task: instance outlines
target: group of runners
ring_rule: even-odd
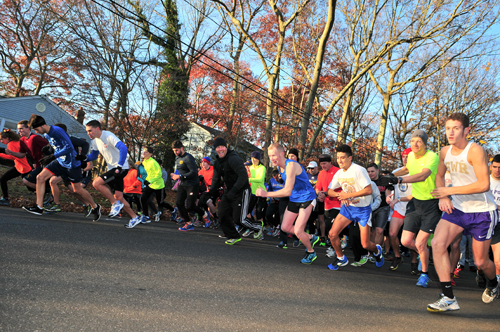
[[[403,166],[384,175],[374,163],[365,168],[353,162],[353,152],[348,144],[336,147],[337,168],[328,153],[319,156],[320,171],[316,161],[310,162],[306,170],[299,162],[297,149],[290,149],[285,157],[285,149],[277,143],[270,144],[267,153],[274,168],[270,181],[265,183],[266,169],[262,164],[260,152],[255,151],[245,163],[221,136],[212,140],[216,158],[204,157],[199,168],[194,157],[185,151],[181,141],[172,143],[176,172],[169,175],[176,184],[177,195],[175,208],[164,201],[165,173],[153,157],[154,149],[146,148],[138,168],[129,173],[128,148],[113,133],[101,129],[100,121],[92,120],[85,125],[91,142],[89,147],[71,138],[61,126],[47,124],[41,116],[33,114],[30,120],[18,122],[18,134],[8,130],[2,131],[1,142],[8,146],[0,157],[14,160],[15,166],[0,177],[3,194],[2,204],[7,205],[9,199],[6,181],[21,175],[25,184],[36,191],[36,205],[24,209],[39,216],[46,211],[60,211],[57,184],[63,180],[76,197],[87,206],[86,215],[97,221],[101,216],[101,206],[95,203],[85,187],[89,181],[86,173],[101,153],[109,170],[93,180],[93,185],[111,204],[111,217],[119,215],[123,211],[130,216],[127,228],[151,222],[149,206],[153,208],[155,220],[159,220],[163,209],[170,210],[172,220],[180,219],[179,231],[190,231],[203,224],[203,216],[207,217],[205,225],[220,225],[226,244],[233,245],[253,233],[255,239],[262,239],[266,225],[270,234],[281,236],[278,248],[286,249],[289,236],[305,246],[305,254],[300,263],[311,264],[318,258],[314,246],[330,244],[326,254],[335,260],[327,267],[334,272],[350,264],[344,252],[346,233],[354,253],[353,267],[361,266],[371,259],[379,269],[384,265],[384,247],[392,247],[394,254],[390,268],[395,271],[403,261],[399,247],[408,248],[412,253],[411,272],[419,275],[416,286],[427,287],[429,283],[429,240],[431,244],[434,264],[441,286],[440,298],[426,307],[431,312],[459,310],[459,306],[453,292],[453,272],[458,260],[457,248],[463,235],[472,235],[474,261],[478,269],[476,281],[484,290],[481,301],[489,303],[498,297],[500,268],[500,227],[498,223],[500,200],[500,155],[496,155],[488,166],[488,156],[481,146],[467,140],[470,129],[469,119],[464,113],[455,113],[446,118],[445,127],[449,144],[437,154],[427,149],[428,137],[424,131],[418,129],[411,135],[410,147],[402,152]],[[123,187],[138,188],[140,216],[129,205],[131,195]],[[43,206],[47,183],[52,189],[53,203]],[[156,197],[159,210],[152,203],[152,197]],[[491,247],[495,263],[489,258]],[[43,136],[31,134],[31,128]]]

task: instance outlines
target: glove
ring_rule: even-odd
[[[43,166],[41,167],[45,167],[49,164],[54,160],[56,159],[53,154],[50,154],[40,159],[40,164]]]
[[[144,182],[145,186],[149,187],[150,185],[150,181],[149,183],[146,179]]]
[[[379,180],[378,185],[381,186],[386,187],[390,185],[395,185],[399,183],[400,183],[400,179],[398,177],[392,176],[382,176]]]
[[[42,147],[41,151],[44,156],[47,156],[52,154],[52,155],[54,154],[54,150],[52,146],[48,145],[47,145],[43,147]]]
[[[78,155],[74,158],[77,160],[81,161],[85,161],[87,157],[86,155]]]

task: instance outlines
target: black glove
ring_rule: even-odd
[[[46,156],[40,159],[40,164],[43,166],[41,167],[45,167],[49,164],[54,160],[56,159],[53,154],[49,154],[51,155],[46,155]]]
[[[144,184],[145,186],[149,187],[150,186],[150,182],[146,180],[145,179]]]
[[[379,179],[378,184],[378,186],[381,186],[386,187],[390,185],[395,185],[399,183],[400,183],[400,178],[393,176],[383,176]]]
[[[85,161],[87,157],[86,155],[78,155],[74,158],[77,160],[81,161]]]
[[[41,151],[44,156],[54,155],[52,154],[54,154],[54,150],[52,146],[51,145],[47,145],[43,147],[42,147]]]

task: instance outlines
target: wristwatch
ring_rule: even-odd
[[[403,180],[403,178],[402,177],[398,177],[398,181],[399,179],[398,184],[401,184]]]

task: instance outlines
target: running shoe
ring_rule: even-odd
[[[341,267],[346,266],[349,262],[346,256],[344,255],[342,260],[341,260],[337,258],[337,262],[336,263],[332,263],[328,265],[328,269],[330,270],[334,270],[335,271],[339,269],[339,267]]]
[[[44,210],[48,212],[53,213],[61,212],[61,209],[60,204],[55,204],[53,201],[48,207],[44,207]]]
[[[101,217],[101,205],[97,204],[96,208],[93,208],[91,212],[92,215],[93,213],[93,222],[97,222]]]
[[[391,264],[390,269],[391,270],[396,271],[399,266],[402,262],[403,264],[403,258],[401,257],[394,257],[394,258]]]
[[[375,264],[376,262],[376,260],[372,255],[368,254],[367,256],[368,262]]]
[[[455,311],[460,309],[460,308],[457,301],[455,296],[452,300],[442,294],[440,294],[440,298],[434,303],[430,304],[427,306],[427,310],[431,312],[438,312]]]
[[[8,198],[6,198],[2,197],[1,199],[0,197],[0,205],[8,206],[10,203]]]
[[[275,230],[271,227],[269,227],[267,233],[268,236],[272,236],[272,235],[274,231]]]
[[[141,218],[139,216],[135,216],[137,217],[131,219],[128,224],[123,225],[127,228],[133,228],[139,224],[141,223]]]
[[[264,227],[264,223],[265,222],[261,221],[261,226],[260,230],[256,233],[254,233],[254,239],[258,239],[261,240],[263,239]]]
[[[161,218],[162,213],[163,212],[159,211],[155,214],[154,215],[154,220],[155,222],[159,222]]]
[[[52,200],[53,196],[52,198],[52,193],[49,191],[44,194],[43,203],[44,205],[49,203]]]
[[[190,231],[194,230],[194,226],[190,223],[186,223],[184,226],[179,228],[180,231]]]
[[[498,296],[499,292],[499,286],[498,284],[494,287],[486,287],[482,295],[482,301],[485,303],[490,303],[494,301]]]
[[[296,248],[300,246],[300,240],[294,240],[293,245],[294,248]]]
[[[341,249],[345,249],[347,245],[347,238],[345,235],[340,239],[341,245]]]
[[[285,243],[282,241],[275,247],[283,249],[287,249],[288,247],[287,248],[287,243]]]
[[[320,242],[319,246],[323,247],[327,246],[326,245],[325,237],[320,237]]]
[[[413,275],[417,275],[419,274],[418,267],[418,263],[411,263],[411,274]]]
[[[483,271],[478,270],[475,279],[477,286],[482,289],[486,288],[486,278],[482,272]]]
[[[244,234],[240,234],[244,237],[247,237],[253,234],[254,232],[254,231],[250,229],[246,229],[243,233]]]
[[[255,238],[258,240],[264,240],[264,234],[262,234],[259,238]]]
[[[140,219],[140,223],[146,224],[151,222],[151,218],[148,216],[143,215]]]
[[[456,283],[454,279],[452,277],[451,280],[451,284],[454,288],[456,285]]]
[[[427,288],[429,283],[431,282],[431,280],[428,276],[427,274],[421,273],[421,274],[416,284],[416,286],[421,286],[419,287]]]
[[[39,208],[36,204],[35,206],[27,208],[23,206],[23,209],[30,213],[37,215],[43,215],[43,209]]]
[[[212,223],[210,218],[208,219],[207,220],[203,226],[203,227],[208,228],[210,227]]]
[[[314,248],[314,247],[320,240],[320,238],[316,235],[312,235],[310,239],[311,247]]]
[[[334,251],[333,247],[328,247],[330,248],[327,248],[326,252],[326,256],[329,258],[334,258],[336,256],[335,249]]]
[[[277,226],[272,235],[274,237],[276,237],[280,235],[280,226]]]
[[[368,261],[368,257],[366,256],[362,256],[359,262],[357,262],[361,265],[363,265],[367,263]]]
[[[219,238],[223,239],[227,239],[227,236],[223,235],[225,234],[221,234],[220,233]]]
[[[90,215],[92,212],[92,207],[90,205],[86,205],[84,208],[85,212],[84,210],[84,216],[86,217],[90,216]]]
[[[238,242],[241,241],[241,238],[238,238],[234,239],[227,239],[229,240],[225,241],[225,244],[232,245],[233,245]]]
[[[199,220],[197,219],[192,223],[194,227],[202,227],[205,225]]]
[[[119,214],[121,210],[124,206],[124,204],[119,201],[116,202],[116,203],[112,205],[111,211],[109,215],[111,218],[115,217]]]
[[[307,252],[306,253],[303,259],[301,259],[301,263],[304,264],[310,264],[317,259],[316,251],[311,253]]]
[[[176,221],[177,217],[177,214],[178,210],[176,206],[172,212],[171,210],[171,214],[170,221]]]
[[[384,258],[381,246],[380,245],[376,245],[376,246],[378,250],[378,255],[374,255],[375,257],[376,263],[375,263],[378,268],[382,267],[384,263]]]

